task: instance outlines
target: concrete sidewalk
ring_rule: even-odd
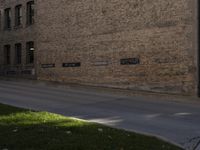
[[[200,150],[200,101],[198,98],[161,95],[157,96],[153,94],[142,94],[132,93],[121,90],[112,90],[100,88],[93,89],[89,87],[84,88],[84,86],[69,86],[57,84],[50,84],[46,82],[23,80],[16,81],[14,80],[0,80],[0,102],[20,107],[53,112],[73,117],[76,117],[90,121],[101,123],[115,127],[138,132],[157,136],[175,143],[189,150]]]

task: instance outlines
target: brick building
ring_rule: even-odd
[[[0,26],[0,73],[7,76],[32,78],[70,83],[122,88],[137,90],[170,93],[196,95],[199,91],[198,87],[199,83],[198,46],[198,33],[197,0],[129,0],[29,0],[0,0],[1,17]]]

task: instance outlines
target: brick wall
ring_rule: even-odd
[[[37,0],[35,8],[36,10],[36,22],[34,26],[30,27],[26,27],[25,22],[23,28],[10,31],[3,31],[1,25],[0,38],[1,53],[0,58],[2,55],[2,47],[6,44],[11,44],[14,48],[14,44],[20,42],[25,46],[25,42],[30,41],[35,41],[36,57],[36,61],[35,66],[38,79],[43,80],[49,80],[72,83],[111,87],[126,88],[134,90],[139,90],[169,93],[188,94],[193,95],[197,93],[197,52],[195,44],[195,25],[196,21],[195,14],[196,7],[195,6],[196,0],[151,0],[75,0]],[[1,13],[5,7],[11,6],[14,10],[14,6],[18,3],[25,5],[28,0],[8,0],[10,1],[0,0],[2,8]],[[121,63],[132,61],[133,64],[122,65]],[[26,67],[24,54],[23,59],[23,66]],[[72,65],[77,65],[77,67],[72,67]],[[24,6],[23,11],[26,11]]]
[[[171,93],[194,94],[196,91],[196,75],[194,40],[193,36],[194,32],[193,28],[195,18],[193,10],[194,0],[178,0],[174,1],[168,0],[133,0],[88,0],[60,1],[38,0],[38,5],[37,9],[38,21],[37,27],[38,33],[38,51],[37,55],[38,59],[38,78],[42,80],[52,80],[70,83],[97,85],[111,87],[130,88],[128,89]],[[140,63],[133,65],[120,65],[120,59],[135,58],[139,59]],[[62,67],[62,63],[72,63],[74,62],[81,62],[81,67]],[[55,64],[56,68],[42,68],[41,64]]]

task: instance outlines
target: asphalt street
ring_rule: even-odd
[[[130,96],[113,92],[104,91],[100,91],[82,87],[81,88],[64,85],[55,84],[49,84],[45,82],[22,80],[17,81],[13,80],[0,80],[0,103],[9,104],[11,105],[30,109],[46,111],[57,113],[64,115],[88,120],[89,121],[96,122],[115,127],[150,135],[153,135],[177,144],[188,150],[200,150],[200,100],[196,99],[193,101],[191,97],[187,97],[183,100],[176,100],[176,96],[165,96],[161,98],[160,96],[139,95],[139,94]]]

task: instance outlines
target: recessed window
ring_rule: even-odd
[[[26,58],[27,56],[27,61],[26,59],[27,64],[33,64],[34,62],[34,49],[35,51],[34,46],[34,42],[31,41],[26,43],[27,54]]]
[[[31,1],[27,3],[27,25],[32,25],[34,22],[34,1]]]
[[[15,26],[20,26],[22,23],[22,5],[17,5],[15,8]]]
[[[15,43],[15,63],[19,65],[20,63],[21,65],[21,59],[22,51],[22,47],[21,43],[17,43],[16,45]]]
[[[10,55],[11,53],[10,49],[11,49],[10,45],[5,45],[4,48],[4,64],[6,65],[10,65],[11,63]]]
[[[7,29],[11,29],[11,10],[12,9],[8,8],[4,10],[4,28]]]

